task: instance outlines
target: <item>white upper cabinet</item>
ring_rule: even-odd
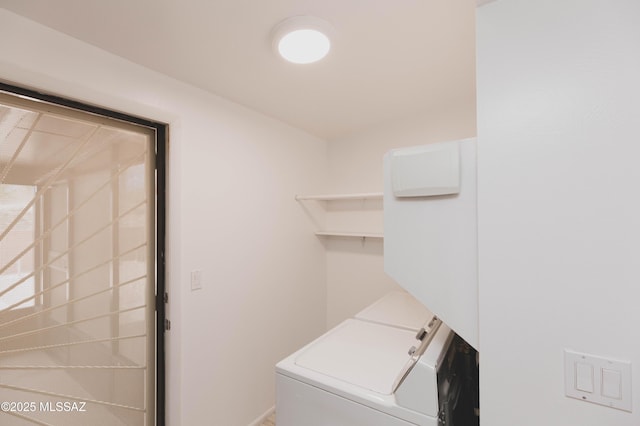
[[[475,138],[460,141],[446,142],[390,151],[384,158],[384,271],[477,350],[478,347],[478,291],[476,145]]]

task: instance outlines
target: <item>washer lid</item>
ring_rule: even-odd
[[[407,330],[359,320],[349,319],[344,322],[322,337],[298,355],[295,361],[296,365],[381,394],[391,395],[394,385],[398,376],[402,375],[406,364],[411,361],[408,350],[420,342],[416,340],[414,331]]]
[[[354,318],[389,325],[404,328],[415,331],[419,330],[423,325],[433,317],[433,314],[420,302],[414,298],[411,294],[401,291],[392,291],[374,303],[357,314]]]

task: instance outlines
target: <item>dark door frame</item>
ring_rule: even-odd
[[[165,332],[167,331],[166,304],[168,300],[165,280],[166,208],[166,149],[168,142],[168,124],[155,121],[64,98],[56,95],[41,92],[0,82],[0,91],[82,111],[146,127],[155,130],[156,201],[156,373],[156,405],[155,422],[156,426],[165,426],[166,385],[165,372]]]

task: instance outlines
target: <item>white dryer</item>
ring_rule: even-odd
[[[393,292],[361,312],[354,318],[347,320],[276,365],[277,412],[277,426],[401,426],[414,425],[437,426],[444,389],[450,387],[449,378],[440,379],[448,383],[439,383],[438,376],[454,336],[450,329],[407,293]]]

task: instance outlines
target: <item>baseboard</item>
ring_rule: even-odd
[[[268,409],[268,410],[255,420],[247,426],[260,426],[269,416],[275,412],[275,405]]]

